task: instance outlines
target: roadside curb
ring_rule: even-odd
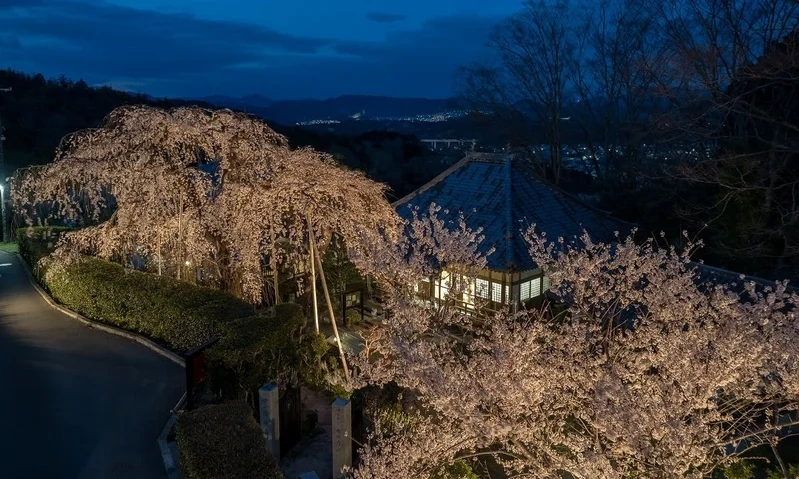
[[[187,397],[186,392],[172,410],[169,418],[157,440],[168,479],[181,479],[182,475],[177,462],[175,459],[169,446],[169,436],[174,428],[182,407],[185,402]]]
[[[64,314],[90,327],[134,341],[146,347],[156,353],[168,359],[181,367],[185,367],[185,361],[183,357],[152,341],[135,333],[130,332],[113,326],[102,324],[87,318],[56,303],[52,297],[44,290],[39,286],[26,261],[17,253],[13,253],[19,260],[31,284],[34,288],[51,307]]]

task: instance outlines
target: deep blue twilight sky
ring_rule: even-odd
[[[164,96],[244,95],[256,93],[275,99],[323,98],[347,94],[440,97],[452,95],[457,66],[489,56],[485,44],[492,26],[521,7],[521,0],[91,0],[0,0],[0,66],[53,77],[62,73],[73,79],[83,78],[90,84],[108,84],[118,88]]]

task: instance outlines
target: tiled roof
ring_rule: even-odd
[[[741,294],[746,292],[744,285],[751,282],[755,284],[755,291],[764,293],[766,288],[771,288],[772,292],[778,284],[775,281],[743,274],[701,263],[692,263],[692,266],[696,267],[696,272],[695,281],[700,284],[707,282],[714,284],[722,284],[727,286],[737,293]],[[792,285],[788,285],[787,290],[790,293],[799,293],[796,287]],[[750,300],[749,295],[744,295],[743,300]],[[732,287],[733,283],[737,286]]]
[[[412,207],[418,207],[421,214],[426,212],[430,204],[434,203],[443,209],[439,214],[443,219],[455,219],[462,212],[470,229],[482,227],[485,238],[482,244],[483,252],[494,246],[496,251],[487,259],[491,270],[528,270],[537,268],[530,258],[522,234],[531,224],[554,240],[560,237],[569,239],[580,235],[584,229],[597,241],[613,241],[615,230],[625,236],[633,226],[615,219],[549,184],[537,179],[529,163],[521,159],[507,159],[502,155],[469,153],[465,158],[419,189],[394,203],[399,215],[410,219]]]

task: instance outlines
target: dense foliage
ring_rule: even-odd
[[[718,155],[686,166],[685,175],[699,191],[683,206],[695,222],[707,223],[709,242],[713,246],[714,262],[727,265],[736,270],[769,277],[779,276],[795,280],[799,278],[799,207],[796,200],[796,188],[799,183],[799,98],[799,30],[779,42],[775,42],[756,63],[741,68],[724,94],[728,109],[726,118],[716,137],[719,146]]]
[[[267,445],[260,427],[254,419],[249,406],[239,401],[232,401],[223,404],[207,406],[191,411],[186,412],[179,417],[176,426],[176,434],[180,457],[182,472],[187,479],[247,479],[251,478],[274,479],[284,478],[276,459],[267,452]]]
[[[273,313],[237,319],[224,325],[222,341],[209,350],[208,357],[211,373],[211,388],[225,397],[246,397],[264,384],[273,381],[283,384],[295,385],[301,382],[316,386],[321,385],[324,379],[321,375],[320,364],[329,347],[324,336],[314,333],[308,326],[308,322],[300,306],[293,304],[282,304],[275,306]]]
[[[327,356],[330,348],[324,336],[313,332],[300,306],[290,303],[277,305],[268,313],[256,314],[250,305],[223,292],[156,275],[123,269],[120,265],[95,258],[83,258],[52,274],[38,274],[40,280],[56,299],[69,308],[94,320],[143,334],[178,352],[185,352],[218,335],[222,338],[208,353],[212,391],[226,398],[246,397],[267,382],[276,381],[282,384],[305,384],[320,390],[329,389],[328,378],[336,369],[335,361]],[[70,229],[59,227],[36,227],[18,231],[20,251],[29,264],[38,265],[34,272],[43,273],[49,261],[39,262],[53,251],[59,235]]]
[[[36,266],[40,260],[53,252],[62,234],[71,230],[71,228],[65,227],[28,227],[30,228],[18,229],[16,232],[20,255],[32,266]]]
[[[272,125],[277,132],[287,136],[292,146],[298,147],[309,146],[319,151],[327,152],[343,165],[364,172],[372,179],[387,184],[390,188],[390,195],[396,199],[410,193],[444,170],[451,164],[460,159],[460,155],[451,156],[431,153],[416,137],[389,131],[374,131],[352,135],[323,134],[297,127],[286,127],[279,125]]]
[[[168,278],[124,269],[121,265],[96,258],[85,258],[70,264],[51,275],[46,275],[45,286],[57,301],[70,309],[96,321],[108,324],[139,333],[164,344],[172,350],[183,352],[193,349],[212,337],[223,332],[222,325],[226,322],[253,314],[253,307],[225,292],[198,286]]]

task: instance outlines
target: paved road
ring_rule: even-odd
[[[31,286],[17,256],[0,252],[0,477],[14,479],[166,478],[157,440],[170,411],[182,394],[182,368],[135,342],[90,328],[50,307]]]

